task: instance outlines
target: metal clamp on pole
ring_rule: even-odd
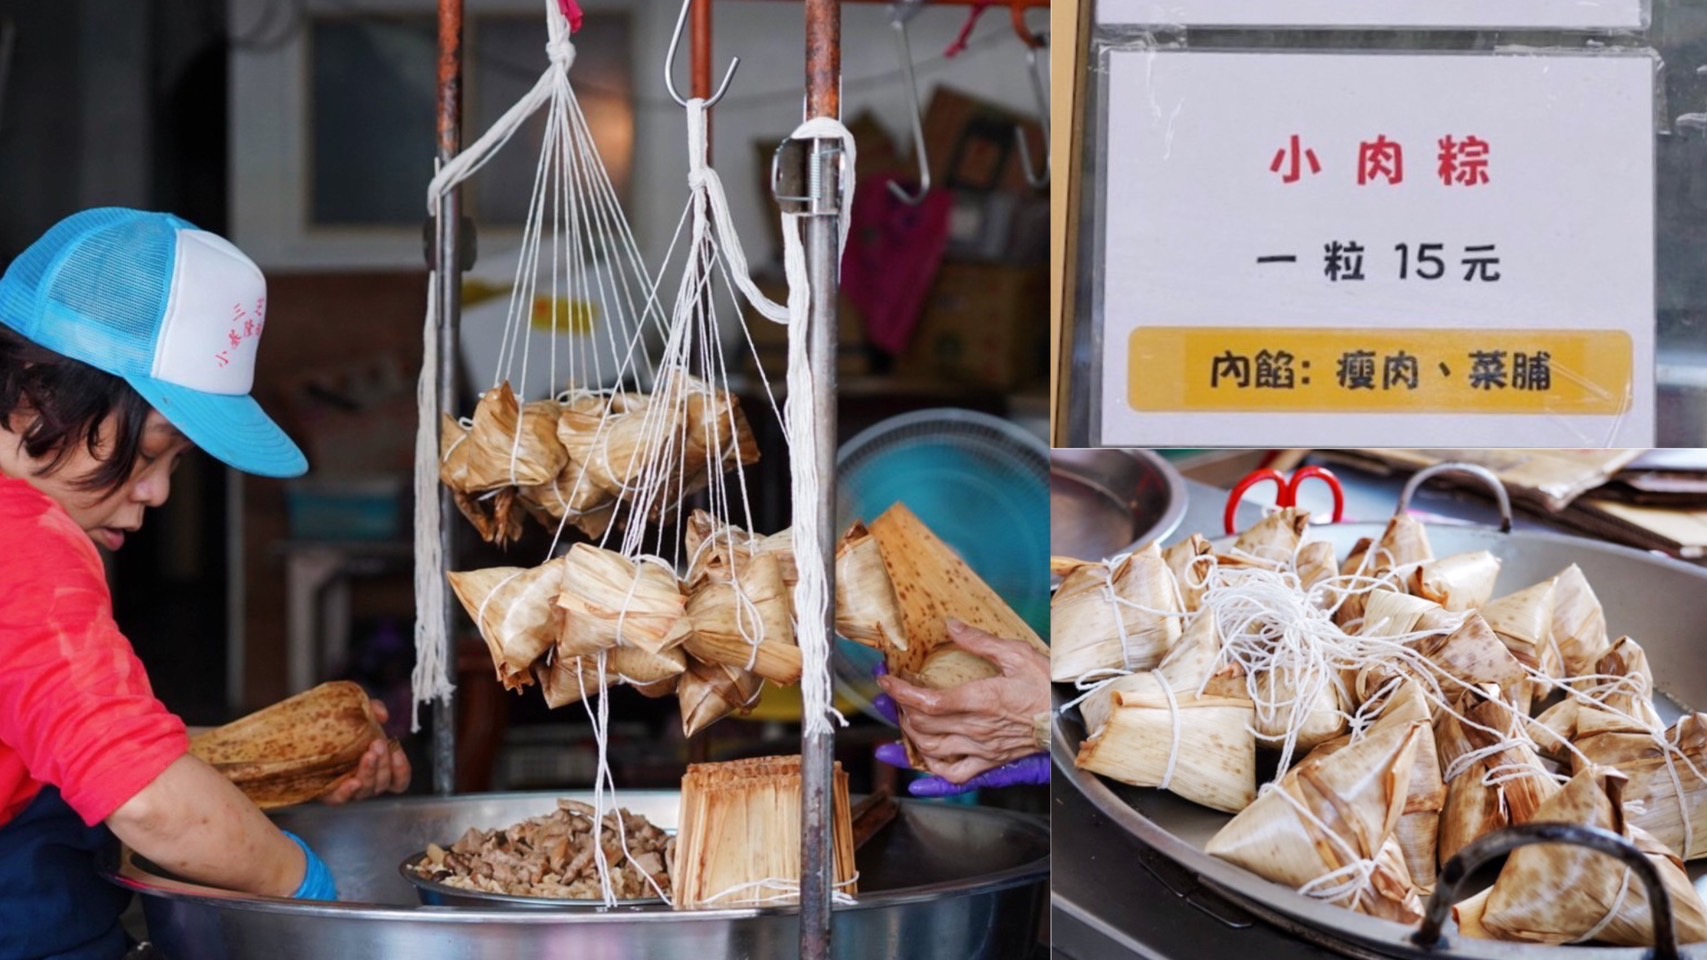
[[[838,216],[841,212],[841,177],[848,175],[845,169],[845,154],[841,141],[833,139],[787,139],[780,144],[772,158],[771,181],[773,193],[783,212],[813,216]]]

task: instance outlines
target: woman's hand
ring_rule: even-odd
[[[386,793],[401,793],[408,788],[412,773],[410,763],[400,745],[396,741],[375,740],[362,757],[357,770],[338,784],[322,801],[327,804],[338,805],[357,800],[367,799]],[[383,726],[389,719],[388,710],[382,702],[375,700],[371,705],[376,719]]]
[[[958,647],[992,662],[1001,674],[942,691],[915,686],[890,675],[879,676],[878,683],[901,709],[899,725],[922,754],[927,772],[961,785],[982,773],[1038,752],[1035,731],[1036,716],[1049,710],[1049,658],[1019,641],[1003,639],[953,620],[947,625],[950,638]]]

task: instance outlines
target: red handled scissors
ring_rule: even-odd
[[[1252,488],[1264,482],[1273,481],[1277,488],[1276,505],[1281,508],[1296,507],[1298,489],[1303,481],[1312,477],[1322,480],[1331,490],[1334,504],[1332,519],[1336,524],[1343,519],[1344,507],[1344,491],[1338,479],[1326,468],[1315,466],[1306,466],[1294,472],[1290,479],[1275,469],[1264,469],[1253,472],[1242,479],[1231,491],[1224,514],[1225,532],[1230,535],[1236,532],[1235,517],[1237,508],[1245,494]]]

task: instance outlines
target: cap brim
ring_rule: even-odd
[[[297,477],[306,473],[308,464],[301,450],[249,395],[212,394],[145,377],[127,377],[126,381],[169,422],[208,454],[238,470],[260,476],[282,478]]]

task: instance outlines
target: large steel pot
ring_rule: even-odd
[[[1129,787],[1077,769],[1073,761],[1086,734],[1075,712],[1057,713],[1051,743],[1056,772],[1112,823],[1248,913],[1322,946],[1353,955],[1479,958],[1487,960],[1635,960],[1649,956],[1648,950],[1576,946],[1560,948],[1462,938],[1450,924],[1442,940],[1427,948],[1415,942],[1416,928],[1366,916],[1304,896],[1202,852],[1208,840],[1230,817],[1156,790]],[[1572,563],[1578,563],[1603,605],[1611,635],[1628,634],[1644,645],[1656,679],[1656,705],[1668,723],[1682,711],[1707,705],[1707,570],[1654,554],[1580,538],[1538,531],[1507,532],[1485,528],[1429,524],[1428,532],[1436,556],[1487,549],[1502,561],[1496,597],[1550,577]],[[1384,523],[1346,523],[1312,528],[1310,537],[1331,541],[1342,558],[1361,537],[1380,537]],[[1688,864],[1697,889],[1707,893],[1707,859]],[[1707,943],[1683,948],[1686,956],[1707,958]],[[1153,909],[1153,904],[1131,903],[1131,910]],[[1423,476],[1419,475],[1406,490],[1405,501]]]
[[[662,907],[603,910],[483,910],[419,906],[416,891],[398,874],[397,864],[429,843],[453,840],[470,826],[499,827],[551,810],[560,793],[516,793],[376,801],[344,807],[311,806],[278,813],[276,821],[304,838],[326,859],[340,885],[341,904],[315,904],[226,894],[172,881],[130,860],[109,864],[109,878],[141,894],[151,940],[169,960],[374,960],[378,958],[585,960],[781,958],[798,956],[798,915],[792,908],[675,912]],[[834,957],[850,960],[880,957],[1002,960],[1030,956],[1048,876],[1049,832],[1042,820],[1001,810],[903,801],[897,818],[858,853],[861,895],[856,905],[834,910]],[[679,793],[621,792],[620,804],[667,828],[676,824]]]

